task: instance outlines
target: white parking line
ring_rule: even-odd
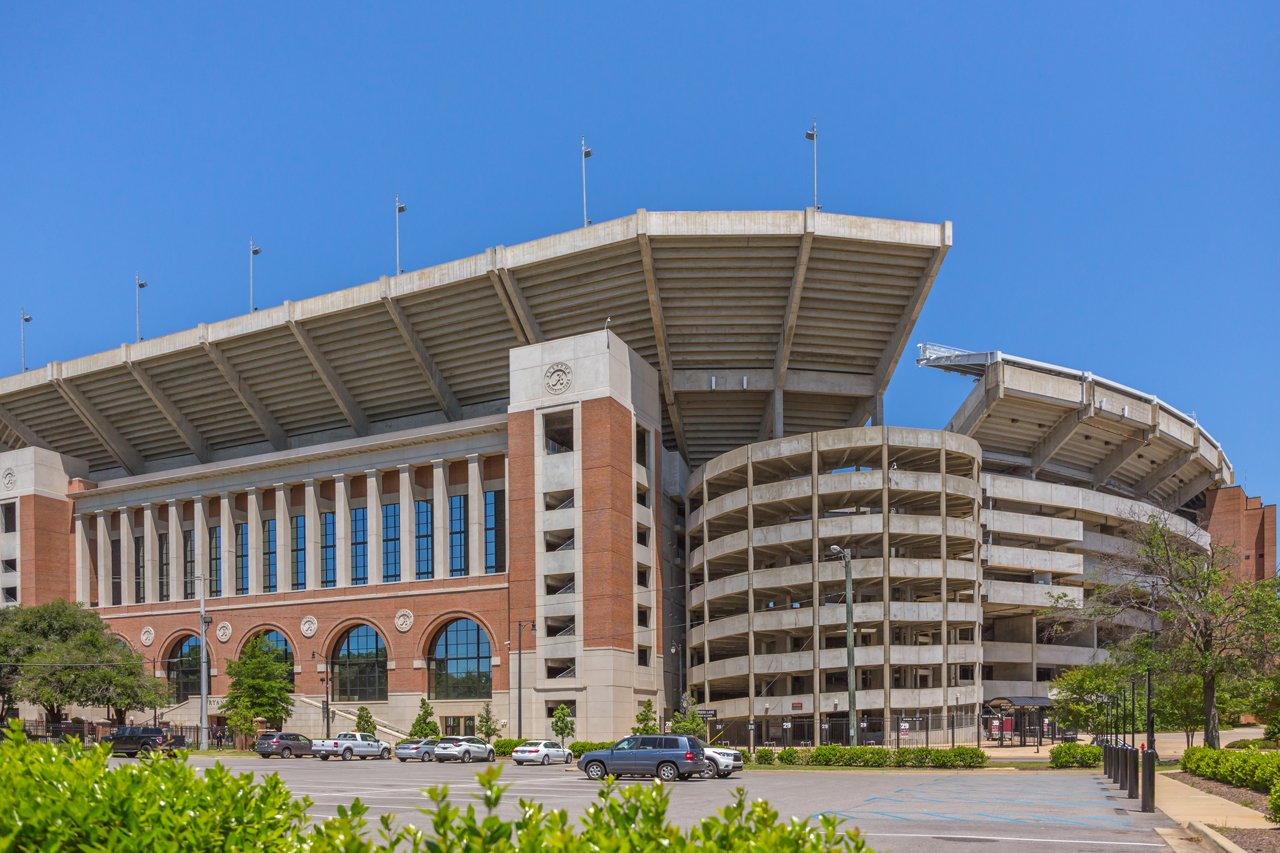
[[[983,836],[972,835],[924,834],[913,834],[874,832],[862,832],[863,837],[929,838],[943,840],[998,841],[1007,841],[1041,843],[1083,844],[1094,845],[1123,846],[1133,846],[1167,848],[1165,843],[1113,841],[1103,841],[1047,838]]]

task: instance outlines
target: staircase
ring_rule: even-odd
[[[409,734],[390,725],[374,717],[376,732],[380,738],[393,743],[408,738]],[[353,730],[356,719],[356,713],[330,706],[330,712],[335,715],[337,719],[350,721],[351,725],[349,729]],[[319,702],[304,696],[294,696],[295,704],[301,704],[313,707],[323,715],[323,704]]]

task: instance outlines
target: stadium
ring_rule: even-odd
[[[1034,707],[1057,671],[1103,657],[1108,636],[1056,638],[1036,616],[1060,596],[1083,598],[1128,520],[1161,511],[1183,535],[1202,543],[1227,535],[1259,571],[1275,551],[1274,509],[1242,494],[1223,449],[1196,420],[1147,393],[1083,372],[1007,355],[921,345],[917,362],[975,383],[951,422],[929,430],[885,425],[882,400],[952,243],[952,226],[831,214],[814,210],[774,212],[646,212],[470,257],[0,379],[0,589],[7,606],[69,598],[94,608],[171,683],[173,705],[158,712],[170,724],[199,724],[200,656],[209,654],[209,722],[219,722],[226,663],[261,633],[293,664],[297,706],[288,727],[312,734],[348,727],[362,704],[390,736],[406,732],[424,696],[432,702],[447,734],[471,734],[486,701],[502,721],[504,737],[550,735],[550,713],[563,702],[575,711],[579,740],[605,740],[628,733],[646,700],[667,718],[687,690],[716,721],[714,730],[740,743],[848,742],[852,718],[862,743],[976,725],[987,707]]]

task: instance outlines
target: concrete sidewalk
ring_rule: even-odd
[[[1031,761],[1048,761],[1049,750],[1055,745],[1046,740],[1037,753],[1037,747],[1032,742],[1027,746],[1008,746],[1002,747],[991,741],[984,741],[982,747],[992,761],[1014,761],[1018,762]],[[1186,747],[1186,739],[1184,734],[1179,732],[1157,732],[1155,742],[1156,748],[1162,760],[1171,761],[1180,759]],[[1220,734],[1222,745],[1238,739],[1254,739],[1262,737],[1263,727],[1240,727]],[[1195,745],[1203,745],[1203,735],[1199,732],[1195,738]],[[1083,734],[1081,743],[1087,743],[1091,736]],[[1140,735],[1137,739],[1139,744],[1145,740],[1145,735]]]
[[[1194,821],[1209,825],[1235,828],[1272,829],[1277,827],[1257,811],[1200,790],[1168,777],[1167,773],[1156,773],[1155,806],[1172,820],[1184,827]],[[1266,795],[1259,793],[1257,798],[1264,799]]]

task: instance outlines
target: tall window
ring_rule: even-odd
[[[235,595],[244,595],[248,593],[248,542],[247,523],[235,524]]]
[[[433,551],[433,522],[432,503],[428,501],[415,501],[415,576],[418,580],[434,578]]]
[[[387,701],[387,655],[383,639],[374,629],[364,624],[351,629],[344,635],[337,646],[331,665],[333,674],[334,700],[340,702]]]
[[[484,630],[473,620],[461,618],[451,622],[440,631],[431,647],[428,663],[429,699],[491,699],[492,685],[491,670],[492,658],[489,640]]]
[[[262,578],[262,586],[263,592],[272,593],[277,591],[277,564],[276,541],[276,520],[272,518],[263,521],[262,549],[263,553]]]
[[[350,513],[351,521],[351,582],[353,586],[364,585],[368,583],[368,564],[367,513],[365,508],[353,508]]]
[[[401,578],[400,553],[400,509],[399,504],[387,504],[382,506],[382,569],[384,582],[398,582]]]
[[[159,589],[159,600],[163,602],[170,600],[170,562],[169,533],[158,533],[159,567],[158,585]]]
[[[450,577],[464,576],[468,574],[467,533],[467,495],[449,496],[449,519]]]
[[[306,588],[306,552],[305,541],[306,537],[305,522],[305,515],[291,517],[291,535],[292,547],[291,551],[292,571],[292,589],[297,590],[302,590]]]
[[[183,577],[184,583],[183,596],[184,600],[193,600],[196,596],[195,578],[196,572],[195,566],[194,531],[185,529],[182,533],[183,539]]]
[[[500,573],[505,571],[505,490],[484,492],[485,508],[485,573]]]
[[[260,636],[277,649],[277,657],[280,662],[289,665],[289,680],[292,686],[295,682],[294,663],[294,653],[286,637],[277,630],[266,630]]]
[[[135,602],[140,603],[145,602],[145,540],[143,536],[134,536],[134,570]]]
[[[123,604],[121,553],[121,540],[117,538],[111,540],[110,568],[111,590],[111,603],[116,606]]]
[[[330,512],[320,514],[321,528],[321,587],[330,588],[336,586],[336,549],[335,514]]]
[[[166,670],[168,679],[173,686],[175,703],[181,703],[200,695],[200,673],[201,645],[198,636],[192,635],[180,641],[174,648],[167,662]]]
[[[208,530],[209,538],[209,549],[208,553],[209,565],[209,596],[214,598],[222,596],[222,563],[221,558],[222,554],[221,531],[221,526],[210,526]]]

